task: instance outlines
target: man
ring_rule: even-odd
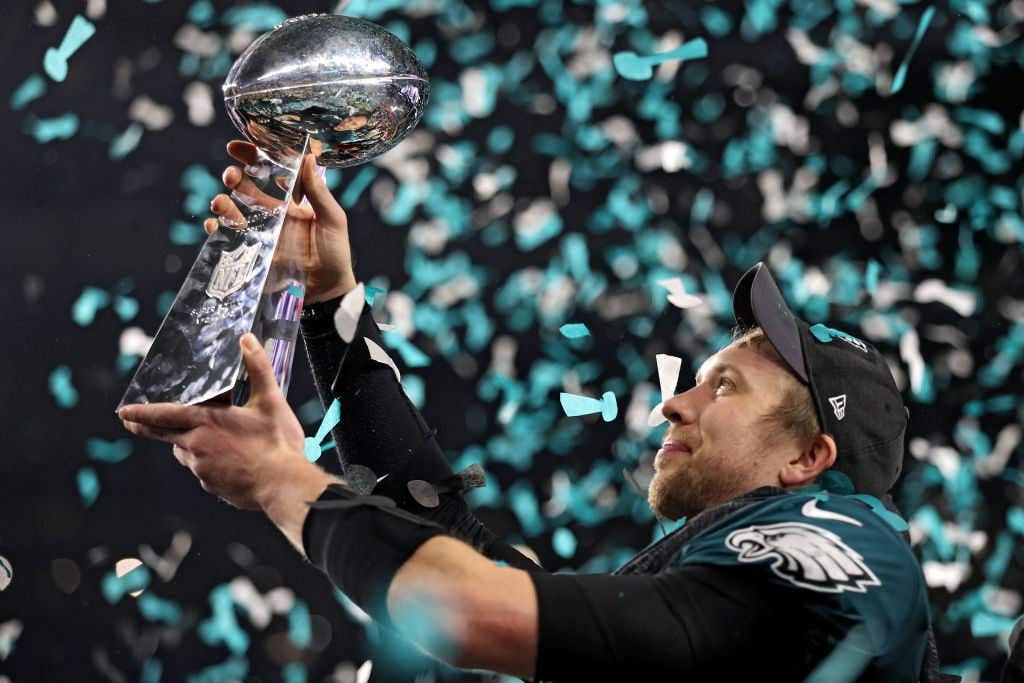
[[[175,457],[196,475],[204,489],[241,508],[262,509],[292,544],[369,613],[454,666],[490,670],[535,680],[659,680],[688,675],[692,680],[893,681],[942,680],[930,635],[926,586],[909,546],[884,517],[892,515],[879,504],[900,473],[907,413],[884,360],[869,344],[841,332],[795,319],[762,263],[745,273],[734,293],[734,310],[742,335],[703,364],[693,387],[663,402],[669,424],[648,499],[655,512],[672,520],[687,515],[687,524],[640,553],[613,575],[549,575],[480,525],[458,492],[443,492],[438,507],[421,507],[408,490],[408,481],[456,482],[435,439],[388,367],[373,360],[361,337],[380,342],[377,327],[364,309],[352,344],[342,342],[332,322],[342,296],[355,286],[345,215],[307,158],[299,183],[311,206],[292,206],[286,228],[304,236],[310,275],[302,330],[322,401],[339,399],[342,413],[335,435],[345,469],[360,464],[387,476],[370,495],[360,495],[304,458],[302,429],[276,385],[268,360],[251,334],[241,340],[253,390],[246,406],[127,406],[119,414],[131,432],[173,443]],[[227,187],[246,193],[241,170],[229,167],[223,176]],[[215,214],[234,221],[228,197],[220,194],[211,205]],[[242,163],[252,163],[252,146],[235,142],[228,151]]]

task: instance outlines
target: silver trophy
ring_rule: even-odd
[[[119,404],[166,402],[194,404],[217,398],[239,404],[245,401],[248,389],[239,341],[250,330],[264,343],[283,391],[287,392],[306,278],[295,240],[282,228],[303,155],[313,154],[322,169],[358,165],[379,156],[400,142],[420,121],[429,95],[429,80],[412,50],[392,34],[372,22],[338,15],[318,14],[289,19],[254,41],[236,60],[223,87],[228,114],[240,131],[259,148],[257,161],[244,167],[245,177],[231,197],[245,220],[221,227],[208,238]]]

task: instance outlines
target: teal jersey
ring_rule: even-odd
[[[837,495],[792,493],[751,504],[707,528],[682,547],[676,563],[728,567],[753,582],[762,582],[768,590],[778,591],[791,600],[792,610],[802,610],[832,650],[808,681],[853,681],[859,678],[882,681],[917,681],[926,646],[929,620],[926,585],[919,566],[908,544],[889,524],[860,501]]]

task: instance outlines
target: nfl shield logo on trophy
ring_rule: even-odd
[[[231,251],[222,252],[206,289],[208,295],[221,301],[227,296],[240,290],[248,281],[259,254],[260,244],[256,243],[249,245],[242,245]]]

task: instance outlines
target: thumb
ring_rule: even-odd
[[[326,184],[315,161],[315,157],[310,154],[303,162],[301,174],[302,189],[314,210],[319,220],[332,219],[337,220],[344,219],[344,212],[333,196]]]
[[[250,400],[274,394],[271,392],[279,392],[277,382],[270,359],[254,334],[248,332],[240,339],[243,352],[243,358],[250,382]]]

